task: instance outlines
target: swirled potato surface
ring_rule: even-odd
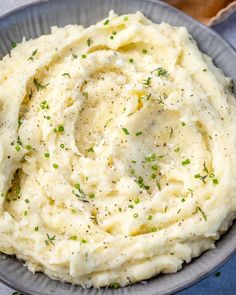
[[[61,28],[52,28],[52,33],[17,45],[0,63],[0,251],[23,259],[31,272],[42,271],[53,278],[89,287],[122,286],[148,278],[160,273],[171,273],[180,270],[184,262],[189,262],[204,251],[213,247],[220,234],[227,230],[235,217],[236,201],[236,153],[236,102],[231,90],[230,79],[214,66],[210,58],[199,51],[195,42],[184,27],[174,27],[165,23],[154,24],[140,13],[119,16],[111,12],[108,18],[88,28],[72,25]]]

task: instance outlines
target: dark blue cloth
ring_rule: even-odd
[[[177,295],[235,295],[236,293],[236,255],[234,255],[225,265],[205,279],[196,284],[189,288],[181,292],[177,293]]]
[[[205,279],[201,281],[193,286],[181,292],[177,293],[177,295],[236,295],[236,254],[226,264],[214,273],[209,276]],[[213,29],[217,31],[222,37],[230,43],[236,48],[236,12],[223,22],[217,25],[213,26]]]

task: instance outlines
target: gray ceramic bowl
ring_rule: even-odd
[[[11,41],[21,42],[23,35],[27,39],[36,37],[42,34],[49,33],[52,25],[63,26],[67,24],[80,24],[87,26],[96,22],[107,16],[108,12],[112,9],[119,14],[131,12],[141,11],[153,21],[158,23],[164,21],[174,25],[186,26],[197,42],[201,50],[213,58],[215,64],[223,70],[225,74],[233,78],[234,83],[236,83],[236,54],[234,50],[213,31],[189,17],[173,8],[161,2],[152,0],[50,0],[44,0],[14,11],[0,18],[0,58],[9,52]],[[193,261],[189,264],[184,265],[184,269],[176,274],[166,275],[162,275],[149,280],[145,283],[140,283],[121,289],[115,290],[107,289],[97,290],[93,289],[85,290],[80,287],[51,280],[43,274],[39,273],[34,275],[29,272],[23,265],[24,264],[14,258],[0,254],[0,278],[2,282],[26,294],[33,295],[82,295],[97,295],[126,294],[144,295],[171,294],[187,287],[201,279],[220,266],[234,253],[236,245],[236,224],[234,224],[228,232],[217,242],[216,249],[208,251]]]

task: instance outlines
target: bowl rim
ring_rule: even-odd
[[[201,281],[209,276],[228,261],[229,261],[236,252],[236,245],[229,250],[226,255],[221,255],[222,259],[212,266],[206,271],[202,273],[197,274],[193,280],[187,280],[186,284],[181,282],[179,286],[174,286],[168,290],[165,294],[175,294],[188,288]],[[236,49],[229,43],[221,37],[221,35],[211,28],[204,24],[198,21],[185,13],[163,1],[159,0],[142,0],[145,2],[149,2],[160,6],[168,10],[171,10],[187,20],[193,22],[197,26],[204,30],[209,34],[216,38],[229,50],[236,56]],[[0,29],[1,27],[1,22],[27,9],[33,8],[38,6],[52,2],[56,2],[59,0],[36,0],[36,1],[29,3],[24,4],[7,12],[3,13],[0,17]],[[4,277],[0,274],[0,282],[20,292],[22,292],[26,295],[43,295],[43,293],[31,293],[30,294],[31,290],[24,289],[23,285],[17,284],[12,283],[9,275]],[[235,219],[233,223],[227,231],[227,232],[220,236],[220,240],[216,241],[216,245],[223,239],[226,234],[234,234],[236,233],[231,233],[236,226]],[[199,260],[206,253],[214,250],[210,249],[201,254],[197,257],[195,259]],[[0,256],[1,255],[14,258],[14,260],[19,260],[13,256],[8,255],[0,252]],[[157,280],[156,276],[150,279]],[[22,268],[25,267],[21,260]],[[60,283],[65,284],[70,284],[66,283],[59,281]],[[185,267],[186,263],[184,263],[183,268]],[[140,282],[133,284],[134,286]],[[119,1],[126,1],[124,0],[116,0]],[[131,0],[135,2],[137,0]],[[171,276],[168,273],[167,276]],[[48,276],[43,273],[43,275]],[[147,282],[150,280],[148,278]],[[190,263],[191,264],[193,258]],[[236,74],[235,77],[236,80]]]

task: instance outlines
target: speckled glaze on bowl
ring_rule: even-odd
[[[184,14],[162,2],[150,0],[43,0],[27,6],[22,7],[0,18],[0,58],[9,52],[11,41],[20,42],[24,36],[28,39],[37,37],[43,34],[50,32],[50,27],[54,25],[61,26],[68,24],[80,24],[87,26],[105,18],[111,9],[120,14],[141,11],[150,19],[157,23],[164,21],[176,26],[186,26],[197,42],[201,50],[213,58],[215,64],[223,70],[227,76],[231,77],[236,84],[236,53],[233,48],[218,36],[215,32]],[[115,290],[109,289],[90,289],[86,290],[81,287],[68,284],[52,280],[40,272],[34,275],[27,270],[23,263],[12,257],[0,253],[0,280],[4,283],[28,295],[110,295],[114,294],[119,295],[152,295],[171,294],[189,286],[206,276],[225,262],[235,252],[236,244],[236,224],[234,223],[230,230],[218,241],[215,249],[207,251],[198,258],[194,259],[191,263],[184,265],[184,269],[176,274],[160,275],[147,281],[146,283],[139,283],[120,289]]]

